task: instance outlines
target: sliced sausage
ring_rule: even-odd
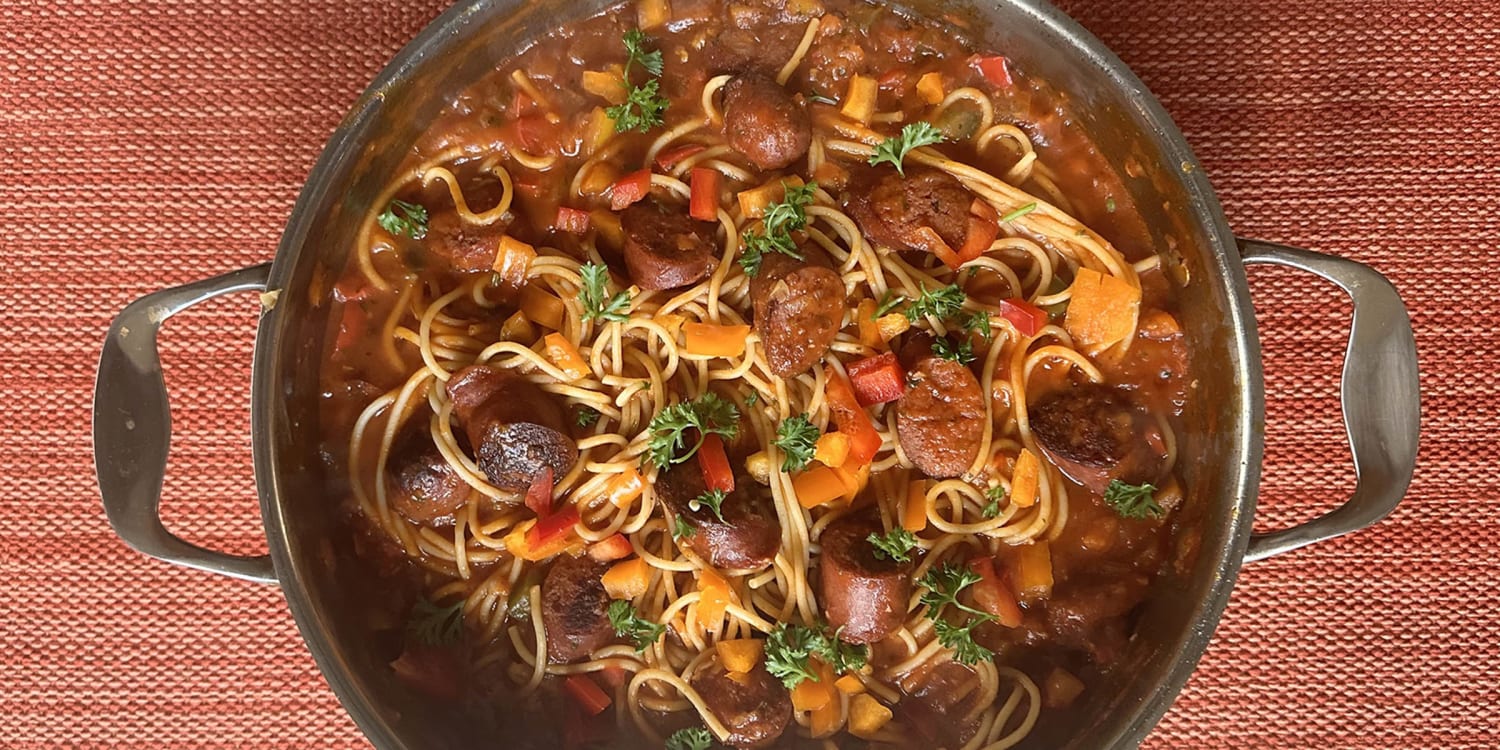
[[[447,383],[447,392],[454,405],[454,411],[476,453],[478,466],[497,487],[518,492],[528,489],[536,475],[549,466],[554,477],[560,477],[572,467],[578,456],[577,444],[568,433],[562,407],[555,398],[513,371],[475,365],[458,372]]]
[[[1125,390],[1100,384],[1087,384],[1067,387],[1046,395],[1028,409],[1030,428],[1043,452],[1066,476],[1101,495],[1113,479],[1136,485],[1158,480],[1167,457],[1165,438],[1157,421],[1135,403]]]
[[[962,476],[973,463],[982,442],[985,417],[984,397],[978,380],[969,368],[956,361],[930,356],[919,361],[908,373],[908,388],[897,403],[897,433],[903,451],[907,458],[929,477],[939,479]]]
[[[980,718],[975,710],[980,694],[979,676],[972,669],[956,662],[945,662],[935,666],[917,679],[914,685],[907,689],[908,696],[898,704],[904,719],[924,737],[938,747],[957,748],[968,742],[978,731]]]
[[[507,225],[499,222],[488,226],[466,225],[454,211],[444,211],[433,216],[429,221],[427,234],[423,240],[432,254],[447,261],[454,270],[466,272],[491,271],[496,258],[499,240],[506,233]]]
[[[763,663],[758,663],[751,672],[732,676],[716,663],[702,669],[692,678],[691,685],[700,695],[710,710],[730,732],[724,743],[746,750],[769,746],[784,732],[792,717],[792,706],[788,692],[766,669]]]
[[[804,156],[811,142],[811,119],[801,104],[791,93],[764,74],[752,71],[740,74],[723,86],[724,132],[729,145],[744,156],[759,169],[769,171],[786,167]]]
[[[455,512],[463,507],[469,495],[469,486],[436,447],[426,429],[424,420],[422,429],[406,429],[397,440],[387,460],[387,494],[393,509],[403,517],[415,523],[433,526],[451,524]]]
[[[1143,574],[1118,570],[1116,575],[1071,580],[1046,602],[1046,617],[1051,636],[1057,643],[1086,652],[1095,663],[1105,667],[1123,655],[1129,639],[1130,613],[1145,599],[1151,578]]]
[[[594,651],[610,642],[616,635],[608,617],[609,596],[601,582],[608,566],[585,556],[574,558],[563,554],[553,563],[542,584],[541,591],[543,623],[547,640],[548,661],[554,663],[569,663],[585,659]]]
[[[957,179],[944,172],[927,169],[909,169],[904,177],[890,170],[866,171],[866,179],[852,179],[844,200],[845,209],[860,227],[866,238],[877,245],[900,251],[926,251],[931,250],[916,233],[921,227],[930,227],[952,249],[956,250],[964,244],[967,235],[969,209],[975,197]]]
[[[644,289],[657,290],[672,289],[696,283],[710,275],[718,264],[717,248],[713,240],[712,225],[694,220],[684,212],[665,208],[644,200],[623,211],[621,222],[625,238],[624,259],[632,281]]]
[[[820,537],[820,575],[824,613],[843,641],[856,644],[873,643],[884,639],[900,627],[906,615],[912,590],[911,574],[913,563],[878,558],[868,536],[885,532],[877,519],[866,516],[841,518],[830,524]]]
[[[654,486],[658,496],[675,517],[683,519],[694,531],[687,541],[697,555],[716,567],[735,570],[763,567],[772,561],[780,546],[781,526],[773,505],[765,490],[747,475],[736,476],[735,488],[720,505],[723,521],[707,507],[701,505],[696,511],[690,504],[707,490],[699,465],[694,459],[666,468],[659,473]]]
[[[801,261],[780,253],[771,253],[763,258],[760,274],[750,281],[755,327],[760,335],[772,372],[784,378],[800,374],[818,363],[829,349],[842,325],[846,305],[843,281],[839,274],[827,265],[821,254],[808,253],[808,261]]]

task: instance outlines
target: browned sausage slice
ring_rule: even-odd
[[[843,281],[839,274],[827,266],[821,255],[809,252],[807,262],[779,253],[770,253],[763,258],[760,274],[751,280],[755,328],[759,332],[772,372],[783,377],[793,377],[817,364],[827,352],[842,325],[846,305]]]
[[[897,430],[902,449],[907,458],[929,477],[941,479],[962,476],[971,466],[982,443],[985,409],[982,390],[977,379],[969,368],[958,362],[937,357],[928,357],[919,361],[908,373],[908,388],[897,403]]]
[[[980,717],[972,714],[980,694],[979,676],[970,668],[955,662],[945,662],[935,666],[917,678],[914,685],[907,689],[908,697],[897,704],[907,722],[929,741],[940,747],[956,748],[968,742],[978,731]]]
[[[563,410],[555,398],[517,373],[485,366],[471,366],[455,374],[447,383],[447,393],[454,403],[454,411],[476,453],[478,466],[497,487],[518,492],[528,489],[536,475],[549,466],[555,478],[567,473],[577,458],[577,445],[567,432]]]
[[[931,249],[915,235],[921,227],[930,227],[953,250],[962,247],[967,236],[969,209],[975,197],[957,179],[944,172],[925,169],[910,169],[904,178],[898,173],[879,170],[864,170],[861,178],[851,179],[850,188],[844,198],[845,209],[872,243],[899,251],[922,251]]]
[[[438,450],[426,428],[426,420],[421,418],[422,428],[407,428],[397,440],[387,460],[387,491],[392,508],[403,517],[415,523],[433,526],[451,524],[454,512],[463,507],[469,495],[470,488]]]
[[[696,283],[709,276],[718,265],[718,255],[710,224],[696,221],[685,213],[658,206],[648,200],[631,205],[620,217],[625,238],[624,259],[632,281],[644,289],[657,290],[672,289]]]
[[[724,131],[728,144],[761,170],[774,170],[786,167],[804,156],[811,142],[811,120],[801,103],[784,88],[762,73],[748,72],[734,77],[723,88]]]
[[[1111,481],[1116,479],[1136,485],[1158,480],[1166,460],[1165,438],[1156,420],[1135,404],[1126,391],[1101,384],[1086,384],[1065,388],[1046,395],[1028,410],[1031,430],[1043,452],[1064,474],[1096,493],[1103,493]]]
[[[764,489],[747,476],[737,476],[734,489],[721,504],[722,521],[708,508],[701,505],[696,511],[690,504],[707,490],[698,462],[691,460],[665,468],[658,475],[654,489],[675,518],[683,518],[693,531],[688,543],[696,554],[716,567],[737,570],[763,567],[771,562],[780,546],[781,526],[774,508]]]
[[[758,663],[751,672],[731,676],[717,663],[698,671],[691,682],[711,711],[730,732],[724,743],[734,747],[749,750],[770,745],[782,734],[791,720],[792,706],[788,692],[765,668],[763,663]]]
[[[768,75],[776,75],[780,69],[795,53],[805,29],[805,23],[756,23],[755,28],[728,28],[705,44],[703,58],[709,74],[737,73],[755,71]]]
[[[824,612],[830,625],[837,629],[841,641],[857,644],[873,643],[882,640],[900,627],[906,615],[912,590],[912,563],[876,558],[874,546],[867,539],[872,534],[883,534],[884,530],[877,520],[866,516],[842,518],[831,524],[821,535],[820,574]]]
[[[455,211],[438,212],[429,222],[427,234],[424,241],[433,254],[447,260],[454,270],[468,272],[490,271],[496,258],[499,240],[506,232],[506,224],[498,223],[487,226],[466,226]]]
[[[547,640],[548,661],[554,663],[569,663],[585,659],[595,650],[609,643],[616,635],[608,617],[609,596],[603,586],[602,577],[608,567],[585,556],[576,558],[562,555],[553,563],[542,584],[541,590],[543,623]]]

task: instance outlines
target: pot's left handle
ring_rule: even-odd
[[[171,429],[170,410],[157,347],[157,334],[164,320],[202,301],[231,292],[265,291],[270,271],[269,262],[147,295],[128,305],[115,319],[104,342],[95,389],[93,427],[96,470],[104,507],[112,527],[127,545],[145,554],[176,564],[258,582],[277,582],[270,556],[244,557],[206,549],[179,538],[164,527],[158,511],[165,472]]]

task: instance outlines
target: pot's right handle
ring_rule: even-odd
[[[130,304],[116,317],[108,333],[101,356],[95,391],[93,425],[96,470],[105,511],[114,530],[129,546],[145,554],[176,564],[259,582],[277,582],[270,556],[244,557],[206,549],[179,538],[163,527],[159,507],[170,441],[171,419],[157,346],[157,334],[164,320],[198,303],[226,293],[265,290],[271,264],[261,264],[215,277],[149,294]]]
[[[1355,491],[1343,505],[1316,519],[1288,529],[1252,536],[1244,560],[1259,560],[1365,528],[1389,515],[1404,496],[1415,468],[1419,428],[1419,382],[1415,343],[1408,313],[1394,286],[1383,276],[1364,264],[1333,256],[1250,239],[1238,239],[1244,263],[1280,265],[1303,270],[1333,282],[1349,294],[1353,304],[1350,336],[1341,381],[1340,396],[1356,477]]]

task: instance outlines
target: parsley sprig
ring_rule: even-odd
[[[583,306],[583,320],[599,320],[615,322],[625,322],[629,317],[627,311],[630,305],[631,297],[628,291],[622,291],[612,296],[608,296],[609,272],[606,266],[590,262],[580,266],[580,274],[582,282],[581,299]]]
[[[982,623],[995,619],[991,614],[960,603],[957,597],[962,590],[980,581],[982,576],[967,567],[946,563],[931,569],[918,583],[926,589],[920,596],[920,602],[928,606],[928,616],[934,621],[934,630],[941,645],[954,650],[956,660],[965,664],[973,664],[993,656],[993,652],[974,642],[971,635],[972,629]],[[942,618],[940,610],[949,605],[972,616],[965,625],[955,625]]]
[[[1123,517],[1132,519],[1159,518],[1165,516],[1165,510],[1155,501],[1154,494],[1157,488],[1151,484],[1131,485],[1115,478],[1106,488],[1103,500]]]
[[[972,341],[966,338],[956,345],[948,337],[939,337],[934,340],[932,348],[933,354],[940,358],[952,360],[967,365],[976,358],[973,351]]]
[[[931,290],[922,285],[918,298],[905,309],[905,314],[912,323],[920,321],[923,317],[930,316],[940,319],[948,318],[959,313],[967,296],[957,284],[952,284]]]
[[[424,599],[417,602],[411,610],[407,626],[407,632],[420,643],[432,647],[450,645],[458,641],[463,631],[463,611],[464,601],[460,600],[449,606],[440,606],[428,600]]]
[[[377,222],[384,230],[393,235],[402,235],[419,240],[427,236],[429,215],[425,206],[396,199],[393,199],[387,207],[377,218]]]
[[[679,515],[675,517],[671,533],[673,540],[676,541],[685,538],[691,538],[696,534],[696,530],[687,520],[684,516]]]
[[[902,563],[911,561],[910,552],[919,545],[915,535],[903,528],[896,528],[883,535],[873,532],[866,538],[875,548],[874,554],[877,559],[889,559],[895,562]]]
[[[691,727],[679,730],[668,737],[665,742],[665,750],[709,750],[713,745],[713,737],[706,728],[698,727]]]
[[[663,115],[669,104],[667,99],[659,95],[660,80],[654,77],[638,87],[630,83],[631,68],[638,63],[651,76],[661,76],[663,66],[661,50],[646,51],[644,47],[646,36],[640,29],[633,29],[625,33],[623,40],[628,56],[622,73],[628,89],[625,102],[606,109],[606,113],[614,122],[617,133],[632,130],[644,132],[662,124]]]
[[[721,507],[728,495],[724,490],[716,488],[703,493],[688,502],[688,507],[692,510],[697,511],[706,506],[717,517],[720,522],[726,522]]]
[[[777,430],[777,436],[772,442],[785,454],[781,467],[782,472],[799,471],[807,466],[813,459],[820,433],[817,427],[813,425],[806,415],[797,415],[779,423]]]
[[[876,307],[873,314],[872,319],[877,319],[887,314],[896,307],[906,302],[905,297],[895,294],[893,291],[888,289],[882,297]]]
[[[876,147],[874,153],[869,158],[868,163],[873,166],[883,163],[891,163],[900,175],[904,176],[903,158],[913,149],[942,142],[945,138],[940,131],[928,122],[916,122],[904,126],[899,135],[888,138]]]
[[[1003,486],[997,485],[987,489],[985,494],[988,502],[981,510],[981,515],[987,519],[992,519],[999,515],[1000,509],[1000,503],[1008,493]]]
[[[984,310],[975,310],[970,315],[962,317],[961,326],[966,332],[979,334],[984,341],[988,342],[992,340],[993,334],[990,313]]]
[[[717,434],[732,441],[737,435],[739,414],[734,404],[710,392],[692,401],[675,404],[658,413],[649,423],[648,460],[659,468],[688,460],[697,452],[707,434]],[[696,430],[696,441],[689,449],[687,444],[689,430]],[[674,453],[687,448],[685,453],[674,457]]]
[[[789,690],[806,680],[818,681],[819,677],[812,669],[810,659],[815,656],[827,662],[836,672],[841,673],[862,669],[868,661],[867,647],[847,644],[837,638],[837,633],[829,635],[824,627],[781,623],[768,634],[764,646],[767,671],[782,681]]]
[[[598,411],[590,407],[581,407],[579,411],[575,414],[575,423],[580,427],[588,428],[594,425],[598,420],[601,415]]]
[[[791,232],[803,229],[807,226],[806,207],[812,204],[818,183],[812,182],[802,185],[794,185],[783,182],[784,198],[766,207],[761,220],[762,232],[748,231],[741,236],[743,248],[738,262],[751,277],[758,276],[764,255],[770,252],[778,252],[799,260],[806,259],[791,236]]]
[[[617,636],[625,638],[631,642],[637,652],[643,652],[659,639],[666,630],[665,626],[640,617],[631,602],[624,600],[612,600],[608,608],[607,616]]]

